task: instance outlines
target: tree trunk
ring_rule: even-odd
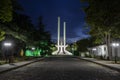
[[[108,54],[108,60],[112,60],[111,47],[110,48],[111,42],[110,33],[106,34],[106,42]]]

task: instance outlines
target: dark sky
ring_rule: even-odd
[[[19,0],[20,3],[24,9],[24,10],[23,14],[24,13],[31,17],[32,20],[35,25],[37,24],[37,20],[39,16],[43,16],[43,23],[44,23],[46,27],[45,28],[48,32],[49,30],[52,36],[52,39],[56,39],[57,37],[57,17],[60,16],[61,20],[61,30],[63,26],[62,26],[64,21],[66,21],[67,33],[67,41],[70,42],[72,41],[73,42],[80,39],[87,37],[89,36],[86,33],[86,31],[84,27],[86,25],[85,18],[84,20],[85,15],[84,11],[82,9],[83,6],[86,6],[86,4],[81,3],[80,0]]]

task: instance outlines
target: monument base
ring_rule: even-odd
[[[65,45],[61,45],[59,46],[55,46],[57,47],[57,51],[55,51],[51,54],[54,55],[74,55],[72,53],[66,50],[67,45],[63,46]]]

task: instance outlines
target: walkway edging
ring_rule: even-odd
[[[1,71],[0,70],[0,74],[10,71],[12,71],[12,70],[20,68],[28,65],[39,61],[43,59],[44,58],[41,58],[37,60],[33,60],[29,62],[22,65],[21,65],[11,68]],[[13,62],[13,64],[14,64],[14,63]]]
[[[120,72],[120,69],[110,66],[100,63],[90,60],[82,58],[78,58],[84,60],[95,63],[96,64],[100,65],[104,67],[111,68],[109,69],[115,70],[119,72]]]

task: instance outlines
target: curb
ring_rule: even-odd
[[[93,61],[81,58],[78,59],[80,59],[94,63],[100,65],[104,67],[106,67],[110,69],[115,70],[119,72],[120,72],[120,69],[110,66],[100,63]]]
[[[21,65],[11,68],[1,71],[0,70],[0,74],[10,71],[12,71],[12,70],[20,68],[28,65],[39,61],[45,59],[43,58],[42,58],[38,60],[34,60],[29,62],[22,65]],[[14,64],[14,63],[13,62],[13,64]]]

